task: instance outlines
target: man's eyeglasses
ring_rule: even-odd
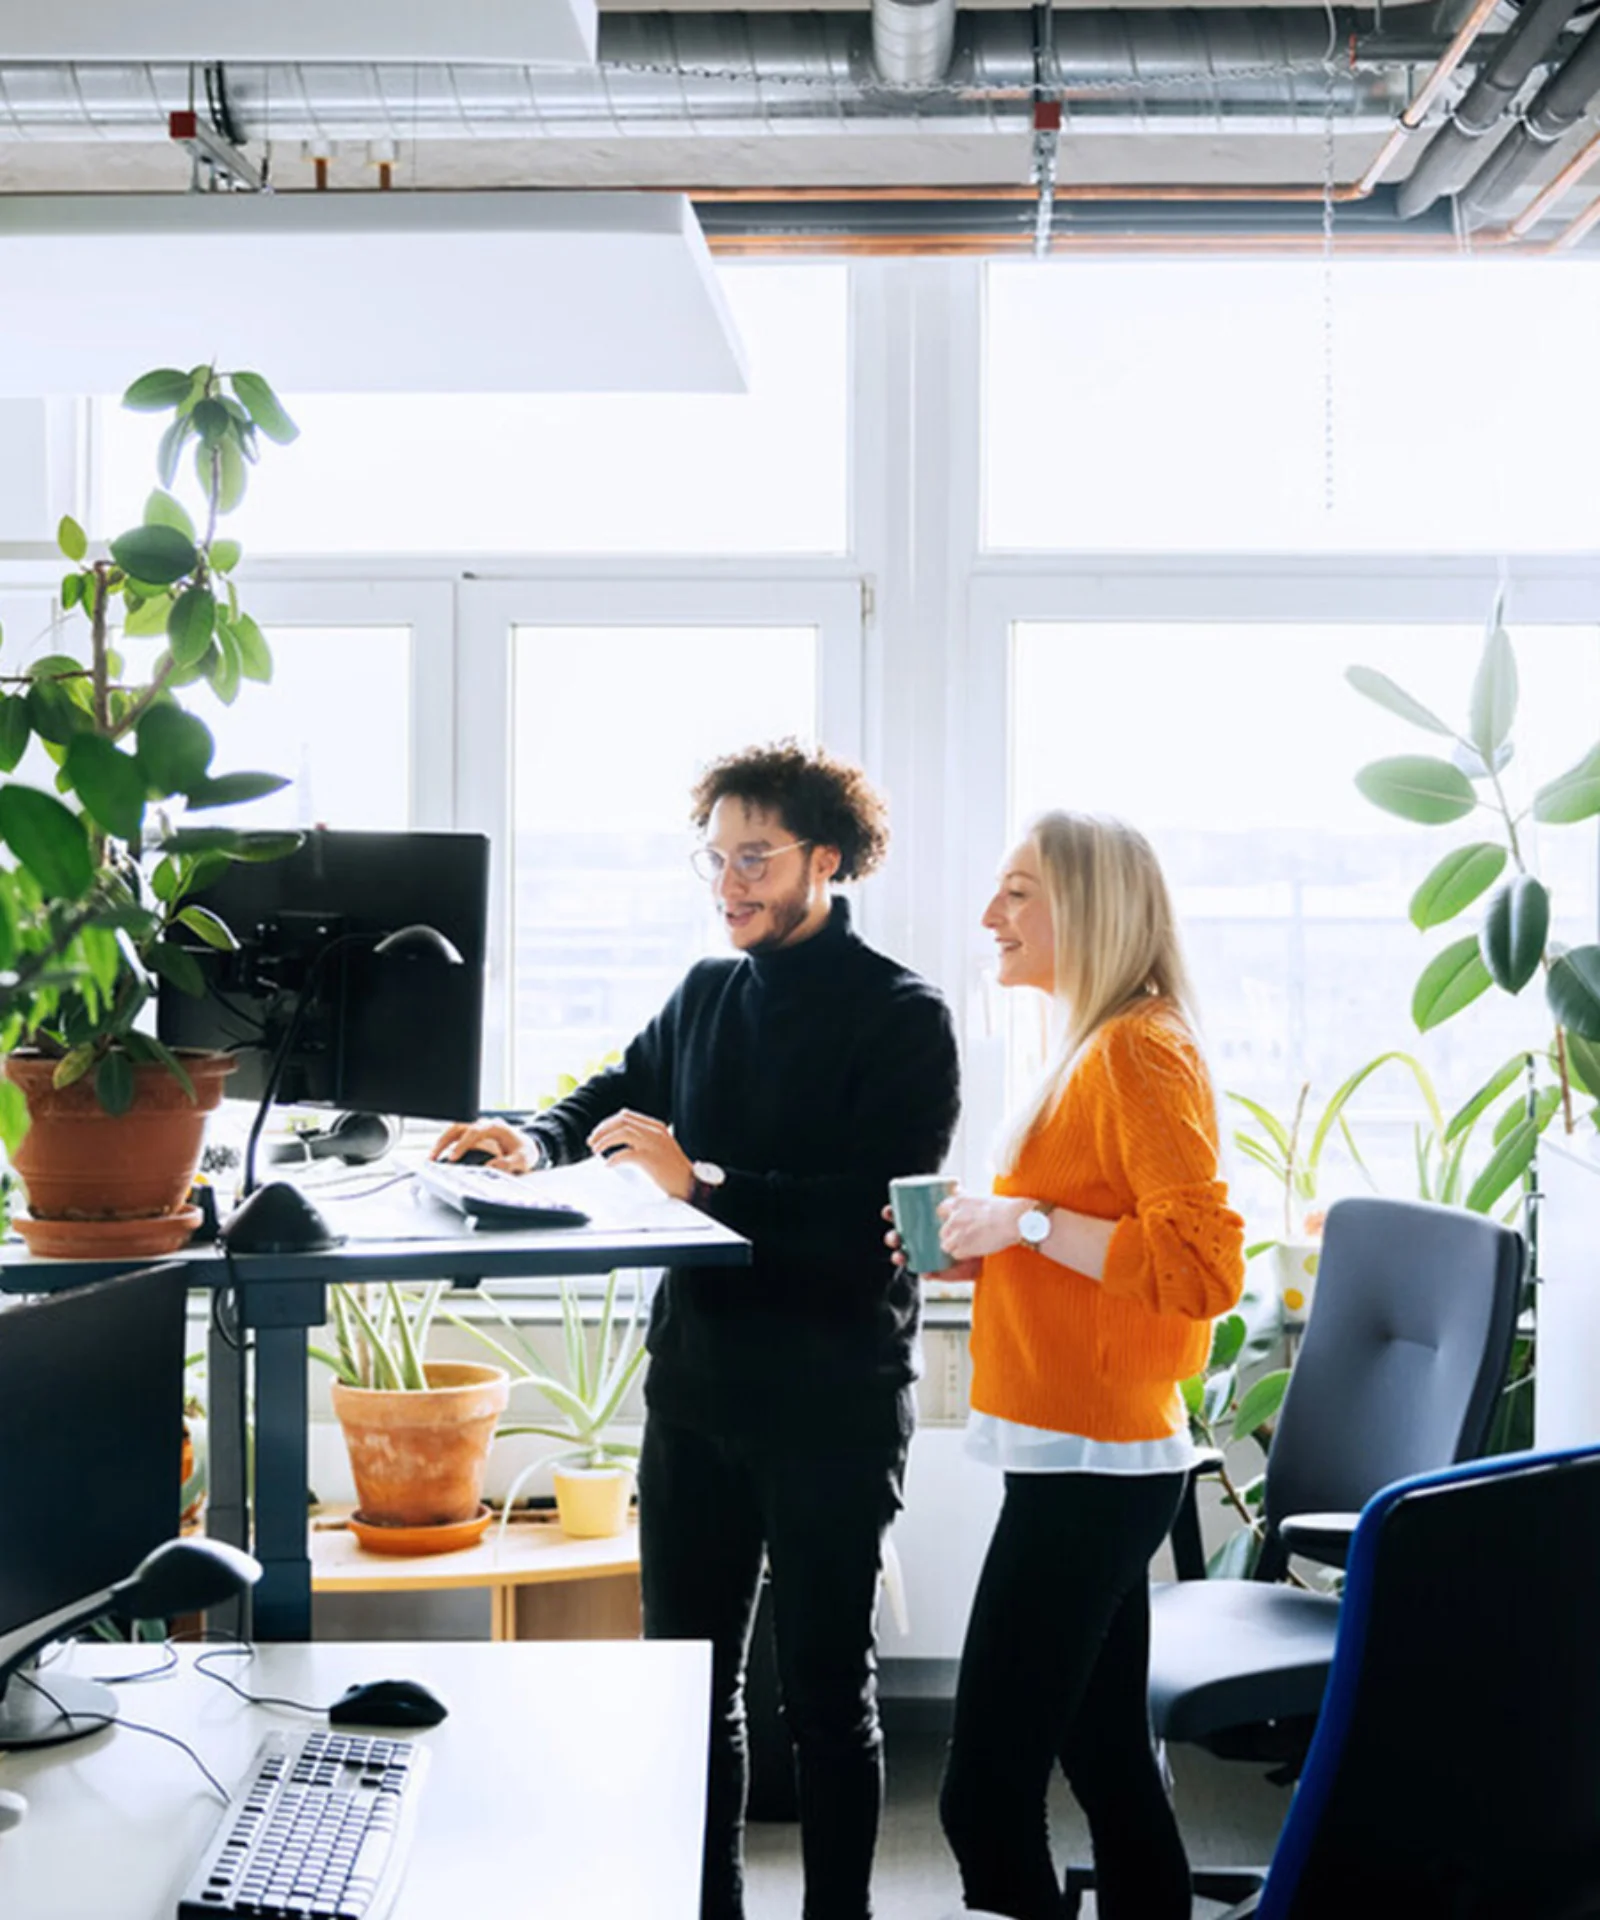
[[[705,883],[715,883],[729,869],[739,881],[752,884],[760,882],[765,876],[770,861],[782,853],[812,844],[803,839],[774,848],[741,850],[729,856],[713,846],[705,845],[696,848],[690,856],[690,863],[696,875]]]

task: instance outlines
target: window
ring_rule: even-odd
[[[727,267],[720,275],[747,353],[752,383],[746,395],[288,395],[303,440],[254,474],[240,529],[251,553],[839,553],[848,545],[846,468],[848,352],[847,272],[837,265]],[[150,483],[157,421],[108,403],[98,410],[104,444],[100,526],[113,531],[137,520]]]
[[[1013,626],[1011,813],[1017,830],[1033,812],[1055,805],[1119,814],[1150,835],[1174,889],[1219,1092],[1237,1089],[1283,1113],[1307,1079],[1319,1106],[1352,1070],[1382,1050],[1401,1047],[1423,1059],[1447,1108],[1460,1103],[1517,1047],[1548,1043],[1551,1028],[1537,982],[1515,1001],[1494,990],[1456,1019],[1420,1037],[1410,1020],[1410,991],[1428,956],[1476,925],[1475,913],[1423,935],[1406,918],[1412,891],[1452,844],[1499,837],[1485,813],[1448,827],[1422,828],[1381,812],[1359,796],[1352,775],[1366,761],[1438,745],[1359,695],[1342,679],[1347,664],[1375,665],[1447,719],[1464,712],[1482,635],[1465,627],[1028,622]],[[1515,631],[1522,695],[1513,737],[1523,757],[1505,775],[1515,805],[1592,746],[1600,704],[1600,633],[1593,627],[1532,626]],[[1591,940],[1596,918],[1595,823],[1545,829],[1520,824],[1529,862],[1553,890],[1558,938]],[[1411,1122],[1421,1111],[1408,1075],[1376,1076],[1359,1099],[1358,1144],[1390,1191],[1410,1192]],[[1084,724],[1086,715],[1119,716],[1118,724]]]
[[[1455,259],[1412,261],[1117,261],[995,264],[988,269],[985,354],[984,541],[993,548],[1042,551],[1547,553],[1592,549],[1600,519],[1600,477],[1584,453],[1600,432],[1600,372],[1571,347],[1591,334],[1600,299],[1600,263]],[[1494,381],[1504,383],[1513,413],[1495,416]],[[1331,425],[1332,499],[1326,493],[1325,432]],[[1325,381],[1331,377],[1333,412],[1325,421]]]

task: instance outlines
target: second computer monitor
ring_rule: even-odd
[[[369,833],[318,829],[289,857],[269,863],[236,863],[194,898],[221,918],[241,944],[236,954],[187,941],[207,988],[198,1000],[161,981],[159,1031],[166,1044],[231,1050],[240,1062],[227,1087],[230,1098],[259,1098],[303,1000],[301,1023],[285,1060],[278,1098],[431,1119],[473,1119],[479,1111],[490,843],[481,835],[458,833]],[[434,929],[460,955],[458,965],[420,936],[375,951],[388,936],[416,926]]]

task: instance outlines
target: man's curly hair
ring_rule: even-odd
[[[836,878],[844,882],[868,876],[881,864],[887,849],[889,834],[886,804],[859,768],[817,749],[802,748],[792,737],[720,758],[704,769],[691,792],[691,822],[703,832],[715,805],[722,798],[734,798],[753,808],[776,813],[798,841],[838,848],[841,858]]]

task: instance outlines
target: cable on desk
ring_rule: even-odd
[[[193,1664],[195,1671],[223,1686],[251,1705],[289,1708],[322,1716],[328,1713],[327,1704],[315,1704],[278,1696],[260,1696],[251,1693],[220,1672],[215,1672],[207,1662],[224,1657],[241,1657],[252,1661],[256,1656],[256,1646],[245,1642],[238,1642],[197,1656]]]
[[[179,1737],[164,1730],[129,1720],[121,1715],[75,1713],[65,1708],[47,1687],[25,1672],[19,1672],[12,1678],[21,1680],[44,1698],[54,1709],[58,1717],[71,1723],[93,1723],[93,1730],[115,1725],[161,1740],[177,1748],[189,1757],[225,1805],[229,1804],[230,1796],[196,1751]]]

